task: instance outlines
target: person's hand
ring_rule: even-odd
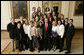
[[[39,39],[42,40],[42,38]]]
[[[61,35],[60,38],[63,38]]]
[[[52,36],[51,37],[52,39]]]
[[[35,35],[38,37],[39,37],[39,35]]]

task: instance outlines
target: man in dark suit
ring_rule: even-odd
[[[20,21],[16,22],[21,24],[21,28],[23,31],[23,24],[26,22],[23,20],[23,16],[20,16]]]
[[[67,52],[64,53],[70,53],[71,51],[71,45],[72,39],[74,35],[75,31],[73,23],[73,19],[70,19],[70,22],[68,27],[66,28],[68,28],[67,31],[66,35],[67,33],[66,40]]]
[[[61,16],[61,22],[64,26],[65,20],[64,19],[64,15],[62,13]]]
[[[20,23],[21,24],[21,27],[20,28],[21,30],[23,30],[23,36],[26,33],[24,32],[23,25],[26,22],[23,20],[23,16],[20,16],[20,21],[18,21],[17,23]],[[23,41],[23,43],[25,47],[25,37],[22,38]],[[19,42],[17,41],[17,42]],[[17,43],[18,44],[18,43]],[[24,50],[24,49],[23,50]]]
[[[21,28],[21,23],[17,23],[17,28],[15,29],[16,33],[16,37],[18,46],[19,51],[21,52],[23,49],[24,51],[23,46],[23,40],[22,40],[24,36],[24,33],[22,32],[24,32]]]
[[[65,31],[63,39],[63,48],[64,46],[64,41],[66,37],[66,33],[69,25],[68,20],[68,18],[66,18],[64,23],[65,29]]]
[[[12,16],[11,21],[7,26],[7,30],[9,33],[9,34],[11,41],[12,47],[12,51],[16,50],[14,48],[15,35],[15,28],[17,27],[17,23],[16,23],[14,18]]]
[[[51,44],[50,43],[51,29],[52,28],[51,25],[49,23],[47,18],[45,18],[45,21],[43,27],[43,32],[44,30],[43,34],[44,42],[44,47],[46,51],[48,49],[50,51]]]
[[[20,25],[22,25],[26,22],[23,20],[23,16],[20,16],[20,21],[17,22],[22,24]]]

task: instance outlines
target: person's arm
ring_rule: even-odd
[[[62,25],[61,28],[62,31],[60,33],[61,38],[63,38],[65,29],[64,25]]]
[[[38,29],[38,33],[41,39],[42,39],[42,32],[40,28]]]
[[[74,26],[72,26],[71,35],[73,37],[75,33],[75,29]]]
[[[30,25],[28,28],[28,35],[30,39],[31,40],[32,40],[30,32]]]
[[[8,24],[7,27],[7,31],[10,32],[10,24]]]
[[[34,35],[38,37],[38,34],[36,33],[36,29],[34,29]]]
[[[36,37],[36,29],[34,29],[34,34]]]
[[[24,23],[23,26],[24,34],[26,32]]]

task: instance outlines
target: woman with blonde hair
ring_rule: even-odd
[[[28,28],[29,24],[27,19],[26,18],[24,25],[23,23],[23,27],[25,35],[23,39],[24,45],[26,50],[27,48],[28,50],[29,45],[29,41],[28,32]]]
[[[39,37],[37,25],[37,21],[36,23],[35,21],[33,29],[34,30],[33,41],[33,47],[35,51],[38,51],[40,46],[39,45],[39,40],[38,39]]]
[[[56,50],[57,38],[57,24],[55,20],[52,22],[52,37],[51,35],[52,41],[52,48],[54,52]]]

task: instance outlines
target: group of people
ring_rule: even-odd
[[[7,30],[9,33],[10,37],[12,41],[12,48],[13,52],[15,49],[15,45],[14,45],[15,43],[13,42],[16,42],[16,49],[18,49],[21,53],[22,49],[23,51],[29,49],[31,50],[29,51],[37,51],[39,52],[44,50],[47,51],[47,50],[50,51],[52,49],[54,51],[57,49],[61,50],[58,52],[61,52],[65,49],[63,49],[64,45],[64,41],[66,38],[66,47],[65,51],[66,50],[68,51],[64,53],[70,53],[71,51],[71,42],[74,35],[75,31],[73,23],[73,19],[71,19],[65,18],[64,20],[64,16],[63,14],[60,16],[58,16],[58,13],[56,13],[53,7],[50,13],[49,8],[46,8],[46,12],[45,10],[44,7],[41,13],[41,9],[39,6],[36,13],[36,9],[37,8],[33,7],[32,17],[32,21],[31,19],[29,23],[27,19],[26,18],[24,22],[23,18],[25,17],[21,16],[20,17],[20,21],[16,22],[15,21],[15,20],[12,16],[11,21],[7,26]]]

